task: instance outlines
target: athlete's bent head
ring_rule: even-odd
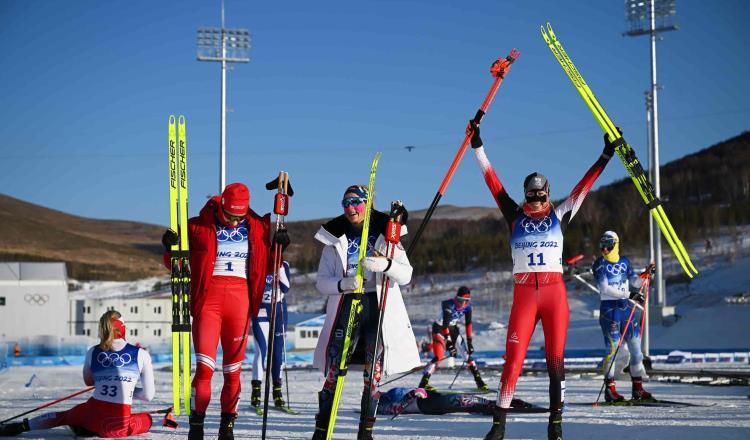
[[[99,320],[99,332],[100,342],[99,347],[105,351],[109,351],[112,347],[114,339],[125,339],[125,326],[120,313],[115,310],[111,310],[104,313]]]

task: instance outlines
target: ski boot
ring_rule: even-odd
[[[643,387],[642,378],[638,377],[632,377],[632,398],[635,400],[653,400],[652,394],[646,391]]]
[[[552,410],[549,417],[548,430],[548,440],[563,440],[562,427],[562,410]]]
[[[30,430],[28,418],[24,418],[22,422],[15,422],[4,424],[0,424],[0,436],[7,437],[16,436],[22,433]]]
[[[222,412],[218,436],[218,440],[234,440],[233,429],[237,414],[229,413]]]
[[[429,382],[431,375],[432,374],[427,373],[422,376],[422,377],[417,388],[426,388],[429,386]]]
[[[615,379],[605,379],[605,393],[604,397],[606,402],[620,402],[625,400],[625,398],[617,392],[615,385]]]
[[[490,391],[489,387],[487,385],[483,380],[480,375],[479,369],[475,367],[471,369],[471,372],[474,378],[477,388],[478,391],[482,393],[486,393]]]
[[[503,440],[504,438],[507,410],[496,406],[492,408],[493,416],[493,424],[491,429],[484,438],[484,440]]]
[[[274,405],[278,408],[283,408],[286,404],[283,397],[282,382],[279,380],[273,382],[273,389],[272,394],[273,392]]]
[[[261,380],[252,380],[251,383],[252,388],[251,397],[251,406],[258,408],[261,404]]]
[[[374,440],[372,435],[374,424],[377,418],[367,416],[369,417],[361,417],[357,436],[357,440]]]
[[[189,427],[188,440],[203,440],[204,436],[204,426],[205,412],[198,412],[193,409],[189,417]]]

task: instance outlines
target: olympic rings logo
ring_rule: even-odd
[[[538,220],[535,220],[528,217],[524,217],[521,222],[520,225],[524,230],[527,234],[535,234],[544,233],[548,232],[551,228],[553,223],[550,215]]]
[[[118,367],[122,367],[132,361],[132,356],[127,353],[121,355],[117,353],[112,353],[100,352],[97,357],[97,362],[104,367],[108,367],[113,366]]]
[[[49,299],[49,295],[31,294],[25,294],[24,297],[24,301],[32,305],[38,305],[40,306],[46,304],[46,303]]]
[[[608,273],[612,274],[613,275],[618,275],[622,273],[627,271],[627,264],[623,262],[619,263],[613,264],[608,264],[605,266]]]
[[[348,253],[351,254],[358,253],[360,248],[360,238],[348,239]],[[370,236],[368,239],[367,247],[367,251],[371,251],[374,246],[374,237]]]
[[[228,241],[237,242],[241,242],[247,240],[248,235],[248,231],[246,227],[242,226],[236,228],[232,228],[218,227],[216,233],[218,242],[224,242]]]

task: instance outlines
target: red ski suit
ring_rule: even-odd
[[[514,297],[506,336],[506,362],[503,369],[497,403],[498,407],[509,408],[536,323],[541,320],[544,332],[546,361],[550,382],[549,390],[550,406],[553,410],[562,408],[565,387],[564,366],[564,351],[569,319],[569,309],[566,290],[562,275],[562,242],[564,229],[578,210],[594,182],[604,169],[610,158],[603,154],[586,173],[564,202],[541,213],[528,212],[512,200],[499,180],[482,147],[475,152],[486,182],[510,228],[511,236],[511,250],[514,262]]]
[[[240,392],[240,369],[245,356],[245,350],[252,316],[256,316],[261,305],[266,276],[270,268],[270,213],[262,217],[250,209],[245,217],[248,231],[248,260],[246,278],[219,276],[213,276],[217,253],[217,211],[220,206],[220,198],[216,196],[209,200],[196,217],[190,218],[188,222],[191,269],[192,274],[190,303],[191,307],[193,343],[197,361],[196,372],[192,383],[194,400],[191,406],[194,411],[205,412],[211,397],[211,381],[215,366],[218,341],[222,346],[224,383],[221,396],[221,412],[236,413]],[[170,267],[170,253],[164,255],[165,266]]]

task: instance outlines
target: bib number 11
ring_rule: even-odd
[[[536,254],[532,253],[527,255],[528,259],[529,259],[528,266],[542,266],[547,264],[544,261],[544,254],[542,253],[538,253]],[[536,262],[535,259],[535,255],[536,257]]]

